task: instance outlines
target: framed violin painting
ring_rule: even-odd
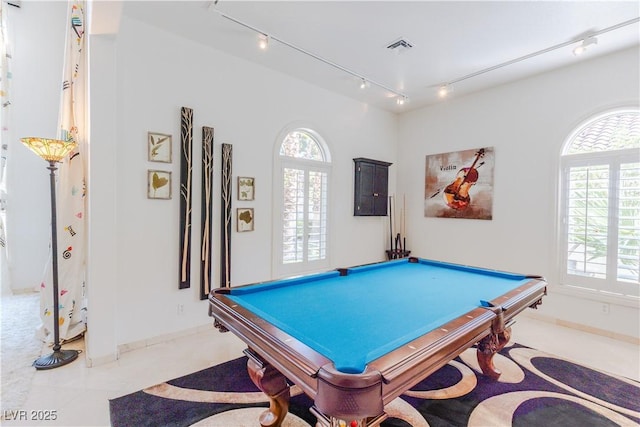
[[[479,148],[454,152],[426,155],[425,190],[425,217],[457,218],[491,220],[492,218],[494,178],[494,168],[495,160],[493,147],[483,147]]]

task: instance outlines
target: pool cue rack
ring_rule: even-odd
[[[389,226],[390,248],[386,250],[387,259],[390,260],[398,259],[408,257],[412,251],[406,249],[406,199],[403,194],[402,207],[400,210],[400,221],[398,225],[398,216],[395,214],[396,208],[396,201],[394,195],[389,195]]]

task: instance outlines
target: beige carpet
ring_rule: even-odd
[[[0,395],[1,405],[0,415],[6,410],[16,410],[21,409],[28,395],[31,382],[36,371],[32,366],[33,361],[41,355],[43,344],[36,336],[35,332],[40,323],[39,314],[40,299],[38,293],[28,293],[2,297],[1,302],[1,369],[0,373],[1,381],[1,391]]]

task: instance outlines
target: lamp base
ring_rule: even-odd
[[[37,369],[41,370],[48,369],[52,369],[61,366],[65,365],[73,361],[78,357],[79,351],[75,350],[55,350],[52,354],[45,356],[39,358],[33,362],[33,366]]]

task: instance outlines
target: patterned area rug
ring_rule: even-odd
[[[381,427],[474,426],[556,426],[560,427],[611,426],[640,426],[640,383],[625,378],[615,377],[521,345],[513,344],[495,356],[494,361],[502,375],[498,381],[493,381],[481,374],[475,358],[475,349],[470,349],[385,407],[390,417],[382,423]],[[259,426],[258,416],[268,404],[265,395],[253,385],[246,372],[246,359],[244,357],[109,401],[112,427],[153,426],[189,426],[228,427]],[[294,386],[288,415],[283,424],[288,427],[307,427],[315,425],[315,417],[308,411],[313,402]]]

